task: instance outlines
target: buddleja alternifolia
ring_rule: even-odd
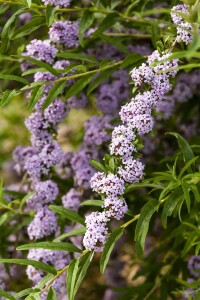
[[[178,299],[184,296],[189,299],[200,299],[199,280],[200,276],[199,207],[200,198],[199,189],[200,174],[198,170],[199,132],[198,104],[199,88],[199,20],[200,2],[191,0],[175,3],[172,8],[169,3],[126,1],[71,1],[66,0],[18,1],[8,1],[0,1],[1,27],[1,74],[2,86],[0,104],[5,112],[15,101],[24,102],[27,117],[23,120],[31,141],[26,141],[26,145],[19,145],[13,150],[12,163],[13,184],[9,185],[6,179],[2,187],[0,207],[2,211],[0,218],[2,252],[1,250],[0,299],[50,300],[79,299]],[[100,275],[96,269],[100,264],[100,271],[105,275]],[[193,147],[186,141],[191,140]]]

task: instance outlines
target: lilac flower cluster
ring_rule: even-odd
[[[60,44],[68,48],[72,48],[77,47],[79,46],[78,35],[78,31],[79,21],[58,21],[54,23],[53,24],[49,31],[49,36],[51,40],[52,41],[57,44]]]
[[[71,1],[72,0],[43,0],[41,1],[45,4],[44,5],[48,6],[46,5],[59,6],[61,8],[65,8],[69,6]]]
[[[127,210],[127,206],[125,201],[122,197],[125,187],[125,182],[132,183],[140,181],[143,176],[144,166],[138,158],[133,158],[132,153],[137,153],[137,146],[136,134],[143,135],[149,133],[152,129],[154,125],[154,121],[151,114],[153,109],[157,109],[159,105],[164,99],[165,94],[173,88],[169,80],[177,75],[178,59],[170,60],[170,53],[161,53],[156,50],[148,57],[147,62],[142,64],[139,68],[134,68],[131,72],[131,77],[135,85],[139,90],[139,94],[132,98],[130,103],[122,106],[120,113],[121,120],[123,124],[115,128],[112,135],[112,139],[110,147],[110,152],[114,159],[121,159],[121,166],[118,167],[115,174],[109,172],[106,174],[98,172],[91,178],[91,188],[102,196],[104,201],[103,212],[93,213],[86,217],[86,226],[87,230],[83,240],[83,243],[86,249],[93,250],[97,252],[102,251],[108,233],[107,224],[112,218],[119,220],[123,217]]]
[[[193,25],[189,22],[187,20],[189,16],[189,6],[186,4],[180,4],[178,5],[173,7],[172,9],[171,16],[174,23],[175,24],[177,25],[177,36],[176,40],[178,43],[182,42],[186,44],[186,45],[192,42],[193,38]]]

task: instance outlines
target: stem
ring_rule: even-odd
[[[93,70],[88,71],[83,73],[72,75],[60,78],[54,81],[49,82],[50,85],[53,82],[57,82],[65,80],[68,80],[81,77],[89,75],[94,73],[98,73],[105,70],[112,68],[119,65],[123,63],[123,61],[118,61],[120,62],[116,62],[107,66]]]
[[[59,8],[55,11],[58,12],[66,12],[70,13],[77,12],[81,12],[88,11],[96,13],[101,13],[107,15],[115,11],[111,11],[100,9],[98,9],[94,7],[84,8],[76,7],[74,8]],[[125,15],[121,14],[119,14],[119,15],[122,19],[127,20],[140,24],[150,24],[151,22],[151,20],[140,20],[135,18],[129,17]],[[6,1],[0,0],[0,3],[14,5],[21,6],[25,6],[23,7],[28,8],[22,2],[5,0]],[[46,9],[46,6],[42,5],[37,5],[33,3],[29,9],[29,10],[33,10],[37,9],[42,10]]]
[[[124,228],[125,228],[135,221],[139,218],[140,214],[137,215],[132,219],[127,222],[121,226],[119,227]]]
[[[107,32],[103,34],[107,35],[105,36],[121,37],[132,37],[140,39],[140,38],[144,39],[148,39],[152,37],[151,36],[150,34],[136,34],[138,33],[134,34],[118,33],[111,33]]]
[[[59,271],[58,271],[57,275],[54,276],[45,287],[45,288],[41,290],[40,295],[42,294],[49,289],[57,278],[61,275],[68,269],[69,265],[66,266],[66,267]],[[83,256],[88,252],[90,251],[88,250],[84,250],[77,259],[80,260],[82,257]]]
[[[98,73],[105,70],[112,68],[119,65],[123,63],[123,59],[122,61],[116,62],[114,62],[114,63],[104,67],[93,70],[88,71],[83,73],[77,74],[72,75],[64,77],[51,81],[43,82],[43,84],[47,85],[58,82],[66,80],[66,81],[72,79],[83,77],[88,75]],[[28,90],[32,88],[34,86],[29,86],[31,87],[25,87],[21,89],[21,91]]]

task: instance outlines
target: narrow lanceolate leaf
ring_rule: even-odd
[[[178,141],[179,147],[181,148],[183,155],[183,156],[185,163],[187,163],[192,159],[194,158],[194,154],[189,144],[188,143],[180,134],[172,132],[170,132],[168,133],[176,137]],[[188,167],[188,173],[192,173],[192,170],[194,166],[194,164],[192,164],[192,165]]]
[[[196,240],[197,240],[199,236],[196,232],[192,232],[194,233],[191,233],[188,237],[184,247],[181,253],[181,255],[182,257],[186,255],[190,249],[194,246]]]
[[[73,259],[70,264],[68,269],[67,276],[67,292],[69,300],[73,300],[74,285],[75,285],[76,278],[78,271],[79,260],[77,259]]]
[[[67,99],[77,94],[83,90],[92,79],[94,75],[95,74],[89,74],[91,75],[84,76],[75,82],[68,90],[65,96]]]
[[[37,86],[33,88],[31,94],[28,104],[28,110],[31,111],[32,111],[35,106],[40,98],[41,98],[43,91],[43,86]]]
[[[24,0],[25,4],[29,7],[27,8],[30,8],[32,4],[32,0]]]
[[[87,252],[81,259],[79,263],[79,269],[78,271],[76,280],[74,290],[74,298],[82,282],[86,275],[87,271],[92,259],[93,255],[93,253],[91,252]]]
[[[9,104],[14,97],[19,93],[14,90],[10,91],[12,90],[6,90],[3,94],[1,98],[0,99],[0,107],[3,107]]]
[[[109,69],[102,72],[100,74],[97,78],[94,79],[88,87],[87,91],[87,95],[88,95],[94,90],[103,82],[107,80],[110,76],[116,69],[117,68],[111,68],[113,69]]]
[[[57,57],[68,59],[72,59],[86,61],[91,62],[97,64],[98,64],[98,62],[95,58],[88,55],[84,54],[69,52],[61,52],[57,54]]]
[[[84,218],[83,218],[78,214],[61,206],[50,205],[49,208],[59,214],[68,219],[72,221],[77,222],[83,225],[85,225]]]
[[[33,292],[37,293],[35,292],[40,292],[40,289],[36,288],[36,289],[31,288],[27,288],[27,289],[21,291],[15,294],[15,299],[21,298],[25,296],[30,294],[31,293],[35,293]]]
[[[29,85],[29,82],[25,79],[15,75],[5,74],[0,74],[0,79],[3,79],[11,81],[14,80],[12,81],[17,81],[23,83],[27,85]]]
[[[18,39],[24,36],[26,36],[30,34],[35,31],[42,26],[45,25],[45,17],[43,16],[34,16],[29,22],[22,26],[14,32],[13,37],[12,35],[12,40]]]
[[[179,202],[180,197],[182,197],[182,195],[181,188],[178,188],[171,193],[169,197],[166,201],[164,205],[163,211],[161,216],[161,220],[164,228],[168,227],[167,226],[167,218],[172,215],[172,214],[176,207]]]
[[[82,228],[78,228],[71,231],[63,234],[58,237],[53,241],[56,242],[71,236],[75,236],[85,234],[86,230],[86,228],[84,227],[80,227]]]
[[[84,33],[92,24],[94,20],[94,13],[93,13],[88,10],[84,11],[84,12],[80,21],[79,28],[79,41],[82,46],[83,46],[83,39]]]
[[[46,12],[46,23],[49,28],[52,24],[54,20],[55,15],[56,11],[60,8],[58,6],[54,7],[53,7],[49,5],[47,5]]]
[[[102,172],[107,173],[107,169],[100,163],[94,160],[90,160],[90,164],[96,169]]]
[[[84,206],[96,206],[101,207],[104,203],[104,201],[102,200],[88,200],[81,202],[81,204],[79,205]]]
[[[46,249],[52,250],[56,250],[72,252],[83,252],[79,248],[74,245],[69,243],[57,242],[40,242],[36,243],[32,243],[23,245],[18,247],[17,250],[25,250],[41,248]]]
[[[4,297],[5,299],[16,300],[16,298],[8,293],[8,292],[3,291],[5,290],[0,289],[0,296]]]
[[[119,17],[119,15],[118,14],[114,12],[115,13],[111,13],[104,18],[102,22],[98,27],[98,28],[94,33],[94,35],[98,35],[102,33],[108,28],[109,28],[114,25],[117,21],[117,20]]]
[[[105,244],[104,249],[101,256],[100,263],[100,269],[101,273],[104,273],[106,267],[110,257],[112,251],[114,247],[117,240],[122,236],[124,228],[117,228],[117,229],[113,231],[107,240]]]
[[[21,58],[25,60],[26,61],[28,61],[33,64],[45,69],[45,70],[50,72],[52,74],[56,76],[59,76],[59,72],[58,72],[52,67],[48,64],[44,62],[28,56],[18,56],[16,57]]]
[[[124,60],[122,64],[120,65],[120,69],[123,69],[129,66],[132,66],[138,62],[141,62],[144,58],[138,53],[132,53],[128,55],[127,56]]]
[[[47,297],[47,300],[57,300],[56,292],[53,287],[50,287]]]
[[[25,259],[2,259],[1,257],[0,262],[0,263],[17,264],[22,265],[26,265],[26,266],[30,265],[36,268],[51,274],[56,275],[57,272],[56,271],[53,267],[41,262],[33,260]]]
[[[140,216],[137,223],[135,231],[135,235],[134,239],[135,241],[135,248],[137,256],[141,259],[143,257],[145,242],[146,236],[149,228],[149,224],[152,216],[157,210],[159,206],[158,202],[154,200],[151,200],[145,204],[141,211]]]
[[[10,44],[10,40],[13,34],[13,30],[12,27],[16,20],[19,15],[24,12],[24,9],[20,9],[12,15],[8,20],[5,25],[1,33],[1,48],[0,50],[1,54],[2,54],[7,51],[8,48]]]
[[[76,259],[72,260],[69,266],[67,274],[67,290],[68,298],[69,300],[73,300],[76,298],[74,298],[77,292],[79,287],[85,276],[88,268],[90,264],[93,254],[94,253],[90,252],[87,251],[80,260],[78,259]]]
[[[47,97],[43,105],[43,109],[47,108],[56,98],[63,90],[66,85],[66,82],[65,81],[61,81],[59,82],[58,82],[53,86],[49,92]]]

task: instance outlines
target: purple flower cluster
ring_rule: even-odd
[[[98,171],[91,179],[91,188],[102,196],[104,200],[103,212],[91,213],[86,219],[86,226],[87,230],[83,242],[86,249],[97,251],[102,251],[106,238],[108,234],[107,223],[112,218],[119,220],[123,217],[127,210],[127,206],[125,201],[122,197],[125,186],[125,182],[131,183],[138,182],[143,178],[144,166],[138,158],[133,158],[132,154],[138,151],[135,146],[137,143],[136,134],[143,135],[148,133],[153,129],[154,123],[151,113],[153,109],[157,109],[159,105],[164,99],[165,94],[173,88],[169,80],[177,75],[178,59],[170,59],[170,54],[164,52],[160,53],[156,50],[148,57],[147,62],[136,68],[131,71],[131,77],[135,85],[139,89],[139,93],[132,99],[130,103],[122,106],[120,113],[121,121],[124,123],[115,128],[112,135],[112,139],[110,147],[110,154],[121,160],[121,166],[117,168],[116,174],[109,173],[105,174]],[[113,98],[113,94],[109,98],[110,102]]]
[[[27,45],[25,55],[28,56],[29,56],[38,60],[46,62],[50,64],[52,64],[56,55],[58,51],[54,45],[52,45],[50,40],[45,40],[43,41],[35,39],[31,41],[29,45]]]
[[[61,8],[65,8],[69,6],[71,1],[72,0],[43,0],[41,1],[45,4],[44,5],[48,6],[46,5],[59,6]]]
[[[194,276],[196,278],[200,278],[200,256],[191,256],[188,262],[188,268],[192,276]]]
[[[60,44],[68,48],[72,48],[77,47],[79,46],[78,35],[78,30],[79,22],[77,21],[58,21],[54,23],[53,24],[49,31],[49,36],[51,40],[52,41],[57,44]]]
[[[187,21],[187,19],[189,15],[189,6],[186,4],[180,4],[178,5],[173,7],[172,9],[171,16],[174,23],[175,24],[177,25],[177,36],[176,40],[178,43],[182,42],[186,44],[186,45],[192,42],[193,38],[193,27],[197,25],[195,24],[191,24],[191,23]]]
[[[78,211],[81,200],[81,194],[77,189],[73,188],[69,190],[67,194],[65,194],[62,198],[62,203],[64,207],[73,211]]]

